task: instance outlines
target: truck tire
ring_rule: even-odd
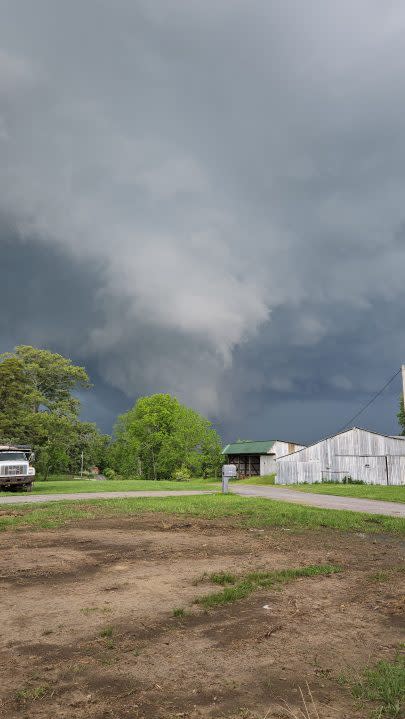
[[[32,483],[28,483],[24,485],[25,488],[27,492],[31,492],[32,490]]]

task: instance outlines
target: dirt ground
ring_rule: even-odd
[[[287,717],[285,701],[295,710],[300,706],[299,686],[310,685],[321,719],[364,719],[368,712],[355,708],[349,691],[336,680],[341,671],[361,670],[367,662],[393,657],[400,642],[404,640],[404,553],[399,538],[344,534],[330,531],[297,533],[285,530],[242,530],[232,528],[226,521],[180,520],[159,515],[80,523],[62,529],[37,532],[25,531],[1,534],[0,577],[1,632],[0,641],[0,716],[8,718],[108,719],[239,718]],[[219,590],[211,585],[193,583],[205,572],[224,570],[236,572],[306,566],[321,563],[342,564],[342,574],[298,579],[278,590],[262,590],[239,602],[205,611],[192,602],[198,595]],[[173,609],[185,608],[185,616],[173,616]]]

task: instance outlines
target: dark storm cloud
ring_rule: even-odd
[[[401,2],[324,3],[319,0],[258,2],[109,1],[56,3],[0,0],[3,21],[0,31],[0,210],[5,226],[0,233],[3,255],[34,265],[36,282],[29,280],[32,303],[8,295],[1,308],[2,348],[14,339],[7,319],[14,304],[19,318],[19,340],[57,347],[90,366],[100,382],[95,410],[105,418],[141,392],[168,390],[213,416],[227,432],[267,436],[283,432],[304,440],[335,429],[404,359],[403,315],[405,135],[404,130],[405,12]],[[392,395],[392,410],[369,416],[370,423],[394,432],[396,403]]]

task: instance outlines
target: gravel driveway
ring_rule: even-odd
[[[208,491],[186,490],[179,490],[175,491],[128,491],[106,492],[91,492],[51,494],[31,494],[17,495],[9,494],[0,496],[0,505],[13,504],[21,504],[42,503],[56,501],[75,500],[114,499],[121,498],[154,497],[167,497],[175,495],[184,496],[211,494],[212,492]]]
[[[376,500],[372,500],[340,496],[317,494],[305,494],[298,491],[275,486],[263,486],[255,485],[243,486],[239,485],[238,487],[232,487],[231,491],[236,494],[244,496],[253,496],[307,505],[320,508],[348,510],[374,514],[386,515],[396,517],[405,517],[405,504]]]

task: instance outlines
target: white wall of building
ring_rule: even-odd
[[[300,451],[278,459],[276,483],[278,484],[321,481],[321,478],[341,481],[346,475],[369,484],[405,484],[405,438],[388,437],[357,428],[345,432],[326,439]]]
[[[277,471],[277,465],[276,460],[274,455],[260,455],[260,476],[263,476],[276,473]]]

